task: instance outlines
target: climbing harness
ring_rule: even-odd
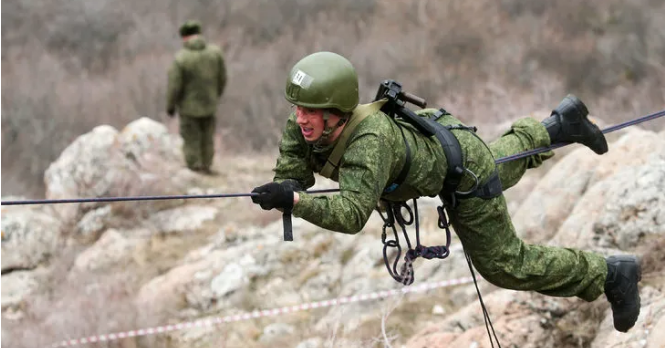
[[[397,120],[403,120],[415,127],[420,133],[427,137],[435,137],[441,145],[447,160],[447,171],[442,189],[439,195],[447,206],[451,208],[457,207],[459,199],[478,197],[484,199],[489,199],[500,195],[502,191],[498,174],[496,170],[485,183],[480,183],[477,175],[463,165],[463,155],[460,143],[452,131],[457,130],[469,131],[476,136],[476,127],[470,127],[459,124],[455,125],[442,125],[436,121],[442,117],[449,114],[446,110],[440,109],[430,117],[418,115],[406,107],[404,103],[409,102],[423,108],[427,105],[423,99],[402,91],[402,85],[392,80],[385,80],[380,85],[375,100],[386,100],[381,110],[395,121],[400,128],[406,147],[406,160],[402,170],[396,181],[388,186],[384,193],[394,192],[402,183],[406,177],[410,165],[411,151],[408,143],[405,138],[403,128]],[[465,192],[456,191],[465,173],[471,176],[476,180],[473,188]]]
[[[447,209],[455,210],[461,199],[475,198],[490,199],[502,195],[502,188],[497,167],[485,183],[481,183],[477,175],[463,165],[463,154],[459,141],[451,130],[461,130],[468,131],[478,138],[475,127],[469,127],[462,125],[442,125],[436,121],[447,113],[445,109],[440,109],[431,117],[420,116],[404,106],[407,101],[423,108],[427,105],[425,100],[402,91],[401,85],[393,80],[386,80],[381,83],[375,99],[388,101],[381,107],[385,114],[394,120],[401,119],[412,125],[422,134],[427,137],[435,137],[441,145],[447,160],[447,171],[439,197],[443,204],[437,207],[438,217],[438,227],[446,230],[446,240],[444,245],[429,247],[423,246],[420,241],[419,221],[417,199],[412,199],[413,212],[406,202],[396,202],[382,200],[377,210],[384,223],[382,231],[383,255],[385,266],[393,279],[404,285],[413,284],[415,277],[413,263],[418,257],[444,259],[449,256],[451,238],[450,223],[447,217]],[[400,123],[395,122],[399,125],[406,148],[406,161],[397,180],[383,191],[389,194],[398,188],[407,176],[411,158],[411,152]],[[474,282],[483,313],[486,326],[492,348],[494,347],[493,336],[499,348],[501,346],[477,285],[475,277]],[[409,250],[405,251],[404,261],[398,273],[398,264],[402,251],[396,226],[396,221],[402,231]],[[464,192],[457,191],[464,174],[469,174],[475,182],[472,188]],[[406,227],[414,223],[416,245],[412,247]],[[391,265],[387,252],[389,248],[396,249],[397,253]],[[469,255],[465,252],[467,264],[474,278],[474,273]],[[393,232],[394,239],[388,240],[386,231],[390,228]],[[403,209],[407,212],[408,219],[402,214]],[[386,214],[382,214],[382,207]]]
[[[436,121],[447,113],[445,109],[440,109],[431,117],[419,116],[404,106],[407,101],[424,108],[426,104],[422,98],[403,92],[400,84],[392,80],[386,80],[381,83],[375,99],[385,101],[381,110],[394,120],[399,119],[406,121],[426,136],[434,136],[440,143],[447,159],[447,172],[439,196],[443,204],[437,207],[439,227],[446,230],[446,244],[433,247],[424,247],[420,242],[417,201],[413,199],[414,213],[405,202],[393,202],[385,199],[380,203],[384,206],[376,208],[383,220],[382,239],[385,264],[390,275],[397,281],[405,285],[413,283],[414,279],[413,262],[419,257],[445,259],[449,254],[449,250],[451,234],[446,209],[455,209],[460,200],[475,197],[490,199],[501,195],[502,190],[497,169],[485,183],[480,183],[478,176],[463,165],[463,153],[459,142],[451,130],[462,130],[471,132],[475,135],[476,128],[462,125],[442,125]],[[385,189],[383,193],[390,193],[397,189],[407,176],[410,167],[411,151],[399,122],[399,126],[406,146],[406,160],[397,180]],[[396,226],[396,221],[401,229],[406,241],[408,249],[405,254],[404,263],[399,273],[397,266],[402,251]],[[470,190],[464,192],[456,191],[464,174],[468,174],[474,178],[475,184]],[[416,235],[416,245],[413,249],[405,227],[414,223]],[[388,248],[396,248],[397,254],[391,266],[387,254]],[[394,239],[387,241],[386,229],[393,229]],[[409,218],[405,219],[402,210],[407,212]],[[383,207],[386,214],[381,212]]]
[[[413,284],[415,277],[413,263],[418,257],[443,259],[449,256],[451,237],[450,224],[447,214],[448,209],[455,210],[461,200],[475,197],[486,200],[501,196],[502,188],[497,166],[485,183],[481,183],[477,175],[463,165],[463,154],[459,142],[451,130],[467,130],[485,144],[476,133],[476,127],[469,127],[462,125],[443,125],[435,121],[448,114],[445,109],[440,109],[431,117],[420,116],[404,106],[406,102],[425,108],[425,100],[402,91],[399,83],[387,79],[380,86],[375,100],[388,99],[381,110],[394,120],[399,119],[406,121],[427,137],[435,137],[441,145],[447,159],[447,171],[442,189],[438,195],[443,205],[437,207],[438,217],[438,227],[446,230],[446,240],[444,245],[429,247],[423,246],[420,241],[419,222],[417,200],[412,199],[413,211],[406,202],[394,202],[382,200],[376,210],[384,222],[382,229],[383,257],[387,269],[392,278],[404,285]],[[501,347],[477,284],[470,256],[464,251],[466,260],[473,278],[478,298],[483,312],[485,324],[492,348],[495,342]],[[406,148],[406,161],[397,180],[385,189],[383,193],[391,193],[399,187],[406,177],[410,167],[411,151],[401,126],[400,128]],[[494,165],[544,152],[567,145],[569,143],[558,143],[546,148],[540,148],[496,160]],[[664,116],[664,111],[656,113],[603,130],[604,134],[629,126]],[[463,192],[457,190],[462,178],[466,173],[474,179],[474,185],[470,190]],[[398,272],[398,265],[402,252],[396,222],[400,228],[405,239],[408,249],[405,253],[404,262]],[[416,244],[413,248],[405,227],[414,224]],[[395,249],[396,255],[391,264],[388,253],[389,248]],[[394,239],[387,239],[387,229],[392,229]],[[403,214],[403,210],[407,212],[407,219]]]

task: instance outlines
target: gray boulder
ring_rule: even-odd
[[[664,234],[664,160],[643,165],[638,167],[628,168],[596,184],[583,196],[571,215],[564,221],[558,233],[549,244],[588,249],[612,249],[629,250],[634,247],[646,236]]]
[[[50,257],[64,241],[62,223],[44,210],[36,208],[19,207],[3,208],[2,225],[2,272],[12,269],[32,269]]]

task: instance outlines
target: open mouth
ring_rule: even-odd
[[[314,133],[314,129],[313,128],[301,127],[302,134],[306,137],[310,137]]]

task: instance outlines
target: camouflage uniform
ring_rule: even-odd
[[[226,72],[225,63],[221,51],[217,46],[208,44],[203,38],[197,36],[184,42],[183,48],[178,52],[168,72],[168,85],[167,110],[173,110],[177,108],[180,116],[180,133],[184,140],[183,149],[185,159],[188,167],[195,170],[201,169],[206,170],[211,166],[214,153],[215,114],[217,105],[226,85]]]
[[[408,101],[418,105],[418,98],[401,91],[401,85],[384,80],[373,104],[359,105],[358,75],[350,61],[334,52],[316,52],[301,59],[293,67],[286,80],[285,99],[298,107],[288,120],[283,134],[273,182],[253,188],[252,201],[265,210],[280,209],[305,219],[321,227],[345,233],[356,233],[362,229],[379,200],[402,201],[423,196],[436,196],[449,181],[444,179],[448,170],[446,154],[436,137],[426,137],[411,126],[390,118],[381,111],[385,98]],[[571,249],[526,244],[517,237],[508,212],[504,196],[491,191],[490,199],[474,198],[462,199],[456,208],[449,209],[451,222],[478,271],[489,281],[503,288],[537,291],[550,296],[577,296],[590,302],[605,293],[613,312],[614,328],[625,333],[634,326],[640,313],[641,304],[638,287],[642,272],[639,258],[633,255],[616,255],[606,259],[597,254]],[[488,145],[468,130],[457,128],[451,130],[461,145],[462,165],[477,175],[482,185],[494,179],[496,169],[503,188],[508,189],[518,182],[527,169],[538,167],[545,160],[553,156],[551,151],[496,166],[493,159],[557,143],[581,143],[599,155],[608,151],[607,141],[601,130],[589,120],[587,107],[575,96],[567,95],[547,118],[540,122],[529,118],[519,120],[498,140]],[[313,186],[315,172],[339,182],[340,194],[330,196],[313,196],[300,191],[297,200],[294,192]],[[461,193],[477,187],[469,173],[454,187]],[[450,114],[436,120],[445,125],[462,124]],[[304,134],[313,134],[313,129],[322,134],[318,138],[305,140]],[[317,109],[317,118],[313,123],[306,109]],[[417,112],[430,117],[437,110],[428,109]],[[409,170],[404,170],[408,156],[407,148],[411,156]]]
[[[402,201],[423,196],[435,196],[440,192],[447,169],[447,161],[441,146],[435,138],[426,138],[408,124],[402,124],[412,155],[411,167],[405,181],[397,190],[387,194],[382,193],[398,176],[405,162],[406,150],[398,125],[379,110],[369,116],[358,125],[350,137],[338,171],[331,178],[339,182],[340,193],[336,195],[311,195],[299,192],[300,202],[293,207],[293,214],[324,228],[345,233],[357,233],[362,229],[380,198],[396,201]],[[605,260],[601,255],[577,250],[526,244],[517,237],[509,215],[504,195],[488,200],[474,198],[463,200],[457,209],[451,212],[451,222],[478,271],[491,283],[504,288],[520,290],[532,290],[553,296],[576,296],[591,302],[603,293],[607,270]],[[550,145],[550,139],[545,127],[534,119],[526,118],[515,122],[510,130],[499,139],[487,145],[467,130],[453,130],[462,147],[464,164],[485,182],[495,168],[494,159],[527,150]],[[274,181],[297,180],[305,189],[314,185],[314,172],[320,172],[332,148],[322,152],[306,143],[293,114],[289,117],[280,145],[280,155],[276,164]],[[527,169],[537,167],[554,154],[548,152],[498,165],[500,177],[504,190],[515,185]],[[473,179],[466,175],[458,188],[463,192],[474,185]],[[443,124],[460,124],[460,121],[449,115],[437,120]],[[417,112],[423,114],[435,113],[432,108]]]

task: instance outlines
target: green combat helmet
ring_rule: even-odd
[[[180,37],[184,37],[201,33],[201,23],[195,20],[188,20],[180,26],[179,31]]]
[[[351,112],[359,103],[358,79],[355,69],[347,59],[335,53],[329,52],[317,52],[303,58],[295,64],[290,73],[286,82],[285,96],[288,101],[296,105],[309,108],[334,108],[346,113]]]

